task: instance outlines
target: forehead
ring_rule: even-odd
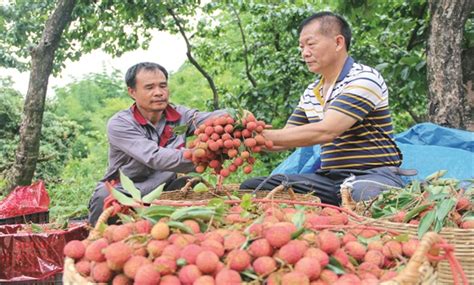
[[[166,77],[162,71],[158,69],[151,70],[143,69],[136,74],[136,83],[138,84],[143,83],[141,84],[146,84],[152,82],[167,82]]]
[[[314,20],[302,28],[299,38],[300,42],[303,42],[313,38],[317,38],[323,36],[321,32],[321,25],[320,21],[316,20]]]

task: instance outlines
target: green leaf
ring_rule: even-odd
[[[117,213],[117,215],[122,222],[125,223],[129,223],[133,222],[133,220],[131,216],[120,213]]]
[[[183,232],[190,234],[194,234],[193,230],[188,226],[181,222],[175,221],[168,221],[167,223],[170,228],[173,228],[178,229]]]
[[[329,259],[329,263],[326,267],[330,270],[339,275],[344,274],[345,274],[345,272],[344,268],[339,261],[332,256],[330,256]]]
[[[252,195],[248,193],[247,193],[242,196],[240,205],[243,209],[247,211],[251,209],[253,205],[252,199]]]
[[[35,233],[39,233],[44,232],[44,229],[40,226],[36,224],[32,223],[33,224],[30,224],[32,232]]]
[[[393,240],[400,242],[406,242],[410,240],[410,236],[409,235],[405,233],[406,234],[401,234],[394,237],[393,236]]]
[[[430,210],[420,221],[420,223],[418,229],[418,238],[421,239],[421,238],[431,227],[434,221],[436,216],[436,212],[434,210]]]
[[[124,175],[122,171],[118,171],[120,172],[120,182],[122,186],[127,192],[131,194],[131,195],[136,201],[140,201],[141,199],[141,193],[135,186],[132,180],[131,180],[125,175]]]
[[[178,125],[180,126],[175,126],[172,130],[172,132],[176,134],[176,135],[180,135],[185,134],[188,128],[188,126],[186,125]]]
[[[453,198],[445,200],[444,200],[438,205],[436,213],[437,220],[442,221],[445,219],[445,218],[449,213],[454,208],[456,204],[456,200]]]
[[[405,223],[409,221],[423,211],[427,209],[430,205],[426,204],[425,204],[414,208],[407,213],[403,221]]]
[[[159,198],[161,195],[163,191],[165,184],[166,183],[164,183],[160,185],[155,189],[151,192],[147,194],[147,195],[143,197],[142,201],[145,203],[150,203]]]
[[[447,170],[441,170],[437,171],[430,175],[425,178],[426,181],[429,182],[435,180],[436,180],[441,177],[445,175],[447,172]]]
[[[298,211],[298,212],[294,214],[292,218],[292,222],[296,227],[298,229],[302,228],[304,224],[305,220],[305,216],[304,211]]]
[[[112,196],[121,204],[127,206],[136,206],[137,204],[134,200],[133,198],[129,197],[121,192],[114,188],[112,188]]]

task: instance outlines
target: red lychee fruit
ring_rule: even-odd
[[[276,270],[277,266],[276,262],[272,257],[266,256],[261,256],[263,257],[258,257],[253,263],[252,265],[255,272],[259,275],[264,276]]]
[[[369,243],[367,249],[370,250],[377,250],[382,251],[383,246],[383,242],[380,240],[375,240],[377,241],[373,241]]]
[[[126,262],[130,257],[132,254],[132,249],[128,245],[121,241],[110,244],[107,248],[106,247],[103,251],[105,255],[109,268],[115,271],[121,270]]]
[[[161,256],[157,258],[156,258],[153,262],[157,271],[162,275],[173,274],[177,269],[177,265],[176,260],[168,256]]]
[[[292,271],[294,272],[290,272],[283,275],[281,280],[281,284],[288,284],[288,285],[292,284],[305,285],[309,285],[310,283],[309,279],[306,275],[302,273],[297,271]]]
[[[196,265],[187,265],[183,267],[182,267],[178,274],[178,276],[180,280],[183,284],[193,284],[194,281],[199,278],[202,274]]]
[[[151,261],[145,257],[141,256],[133,256],[124,264],[123,269],[123,271],[126,276],[132,279],[134,279],[137,272],[140,267],[147,264],[151,264]]]
[[[323,269],[321,272],[320,276],[321,277],[319,278],[328,284],[332,284],[336,282],[338,278],[337,274],[332,271],[328,269]]]
[[[419,242],[417,239],[410,239],[409,241],[402,243],[402,250],[403,254],[407,257],[411,257],[415,252],[418,246]]]
[[[134,280],[134,285],[158,285],[160,282],[160,273],[156,270],[155,265],[151,264],[147,264],[140,266],[137,271]]]
[[[242,280],[238,272],[230,269],[226,269],[224,268],[217,273],[215,280],[215,284],[218,285],[241,284]]]
[[[342,238],[342,244],[346,245],[349,242],[356,242],[358,241],[356,237],[352,234],[350,233],[345,234]]]
[[[113,241],[113,234],[114,230],[119,226],[117,225],[109,225],[109,227],[108,225],[104,231],[103,236],[103,237],[107,239],[109,243],[112,243]]]
[[[330,231],[325,230],[321,232],[320,232],[318,236],[318,239],[321,250],[322,250],[327,253],[330,254],[334,253],[340,246],[341,245],[339,237],[334,233]]]
[[[115,276],[112,281],[112,285],[131,285],[133,284],[132,280],[127,277],[127,276],[123,274],[119,274]]]
[[[174,244],[170,244],[163,249],[162,256],[169,256],[174,259],[176,260],[177,259],[180,257],[181,249],[180,247]]]
[[[201,232],[200,229],[199,223],[194,220],[187,220],[183,221],[183,223],[184,224],[190,228],[192,229],[193,233],[199,233]]]
[[[318,259],[314,257],[303,257],[296,263],[295,267],[295,271],[300,272],[306,275],[309,279],[310,280],[316,280],[319,276],[321,272],[321,267]]]
[[[287,244],[283,246],[282,246],[278,252],[278,258],[282,259],[284,261],[289,264],[294,264],[299,260],[300,260],[304,253],[298,245],[294,244]]]
[[[351,241],[346,244],[344,248],[345,248],[346,253],[353,257],[358,261],[364,260],[362,259],[364,258],[366,251],[366,247],[360,243],[356,241]]]
[[[270,256],[273,254],[273,249],[267,239],[261,239],[253,241],[250,245],[248,251],[253,257]]]
[[[228,235],[224,237],[224,248],[227,250],[231,250],[239,248],[245,243],[246,239],[246,237],[242,234],[238,232],[233,232]]]
[[[89,276],[91,271],[91,262],[87,260],[83,259],[82,259],[75,264],[76,271],[82,275],[83,276]]]
[[[287,228],[280,226],[271,226],[271,227],[264,231],[264,235],[265,239],[267,239],[271,246],[275,248],[279,248],[288,243],[291,239],[291,233]]]
[[[160,285],[181,285],[181,283],[178,277],[173,275],[164,275],[166,276],[162,276],[160,280]]]
[[[187,264],[195,264],[196,259],[199,253],[200,253],[204,250],[198,245],[194,244],[189,244],[182,249],[180,254],[180,258],[184,258],[186,260]]]
[[[66,244],[63,251],[65,256],[69,257],[75,260],[79,260],[80,259],[84,256],[86,249],[85,245],[80,241],[78,240],[72,240]]]
[[[461,223],[461,228],[464,229],[474,229],[474,220],[467,220]]]
[[[148,220],[140,220],[136,222],[135,222],[134,226],[135,230],[136,233],[141,234],[148,234],[150,233],[153,226],[153,224]]]
[[[201,248],[202,246],[203,250],[209,250],[215,253],[218,257],[222,257],[224,255],[225,251],[224,247],[221,243],[216,240],[210,239],[208,239],[201,243]]]
[[[393,271],[386,271],[380,278],[380,280],[381,282],[390,280],[396,277],[397,276],[397,272]]]
[[[404,220],[406,216],[406,211],[402,211],[404,210],[398,212],[394,215],[393,216],[391,220],[394,222],[402,223]]]
[[[194,281],[193,285],[214,285],[215,283],[215,281],[213,277],[212,276],[204,275],[202,276],[201,276]]]
[[[146,249],[148,253],[152,258],[157,257],[161,255],[165,247],[169,245],[169,242],[165,240],[151,240],[147,245]]]
[[[470,210],[470,209],[472,206],[470,200],[466,197],[462,197],[458,199],[456,206],[456,210],[459,211],[463,211]]]
[[[93,265],[91,273],[91,277],[92,277],[94,281],[98,282],[105,283],[109,282],[111,279],[113,274],[111,270],[108,266],[106,262],[98,262]]]
[[[249,266],[251,261],[251,257],[246,251],[238,249],[229,252],[229,253],[226,260],[227,262],[228,267],[233,270],[239,271],[239,272],[244,270]]]
[[[208,250],[204,250],[197,256],[196,261],[196,265],[201,272],[205,274],[208,274],[214,272],[219,262],[219,257],[212,251]]]
[[[215,240],[222,244],[223,244],[224,240],[224,238],[218,233],[214,231],[212,231],[205,234],[205,238],[204,241],[209,240]]]
[[[174,238],[173,237],[172,241],[170,237],[169,241],[181,248],[183,248],[187,245],[194,243],[196,241],[196,237],[193,236],[188,234],[178,234],[173,236]]]
[[[339,248],[332,255],[334,258],[340,262],[342,266],[346,266],[349,262],[349,258],[345,251],[343,249]]]
[[[360,264],[357,269],[359,273],[361,273],[366,272],[371,273],[377,277],[380,277],[383,271],[380,268],[380,267],[375,264],[371,262],[364,262]]]
[[[112,240],[115,242],[123,240],[132,234],[132,227],[127,224],[123,224],[125,225],[120,225],[114,228],[113,232],[112,233]]]
[[[169,227],[166,223],[162,222],[158,222],[152,227],[151,232],[152,237],[157,240],[162,240],[167,239],[170,233],[170,231]]]
[[[96,240],[89,245],[86,249],[85,254],[86,259],[91,260],[89,261],[101,262],[105,261],[105,256],[101,250],[105,249],[108,245],[107,239],[103,238],[100,239]]]
[[[381,251],[377,250],[368,250],[364,257],[364,261],[372,263],[380,267],[383,265],[384,261],[384,256]]]
[[[347,214],[341,214],[343,213],[327,217],[329,218],[329,223],[332,225],[343,225],[347,224],[349,220]]]
[[[329,262],[329,257],[325,252],[318,248],[310,248],[305,252],[304,256],[307,257],[315,257],[319,262],[321,266],[321,268],[324,268]]]
[[[383,246],[382,250],[382,254],[383,252],[384,256],[390,259],[394,259],[402,255],[402,247],[400,243],[396,241],[389,241]]]
[[[353,274],[345,274],[341,276],[340,276],[338,280],[332,284],[339,285],[358,284],[360,284],[361,280],[360,279],[357,275]]]
[[[326,207],[321,210],[320,215],[327,216],[332,216],[341,214],[342,213],[338,210],[330,207]]]

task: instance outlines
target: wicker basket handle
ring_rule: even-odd
[[[280,185],[274,188],[274,189],[270,191],[264,199],[271,199],[275,196],[274,195],[285,190],[289,190],[288,191],[290,195],[291,200],[296,200],[296,196],[292,188],[284,185]]]
[[[427,232],[423,237],[420,242],[418,247],[413,255],[410,259],[406,267],[393,279],[387,282],[381,284],[387,285],[391,285],[412,284],[416,284],[420,279],[420,268],[424,263],[428,261],[427,254],[433,246],[441,241],[441,237],[436,233],[432,232]]]
[[[99,237],[100,235],[99,230],[102,223],[106,223],[112,214],[114,210],[114,209],[113,205],[102,212],[97,221],[93,229],[91,230],[87,239],[92,240],[93,240]]]

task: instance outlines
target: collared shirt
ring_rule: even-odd
[[[351,128],[333,141],[321,145],[321,169],[368,169],[383,166],[397,166],[401,164],[402,156],[393,139],[393,127],[388,102],[388,90],[383,78],[375,69],[355,62],[352,57],[348,57],[340,74],[326,100],[325,101],[321,95],[324,78],[319,79],[309,85],[301,97],[298,105],[288,120],[289,125],[300,125],[322,121],[324,117],[326,110],[330,109],[343,113],[358,120]]]
[[[194,169],[192,162],[183,158],[183,153],[187,136],[192,135],[196,127],[203,123],[208,118],[221,115],[226,112],[220,110],[212,112],[202,112],[182,106],[169,105],[164,111],[163,115],[156,126],[145,119],[138,110],[134,103],[130,108],[117,113],[108,121],[107,130],[109,145],[108,168],[102,182],[119,179],[119,169],[134,182],[135,186],[146,194],[161,184],[166,182],[175,177],[177,172],[187,173]],[[178,135],[172,130],[178,126],[187,126],[186,132]]]

